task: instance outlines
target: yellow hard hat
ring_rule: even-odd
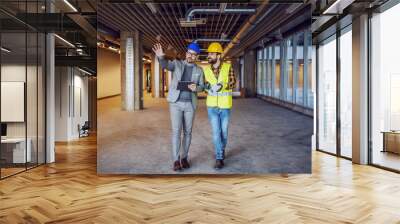
[[[207,52],[210,53],[223,53],[223,49],[220,43],[216,42],[212,42],[209,46]]]

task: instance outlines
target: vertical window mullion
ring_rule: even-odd
[[[25,90],[24,96],[25,100],[24,101],[24,111],[25,131],[25,170],[27,170],[27,161],[28,155],[27,151],[28,147],[27,136],[28,129],[27,108],[27,84],[28,62],[28,24],[25,24],[25,85],[24,92]],[[28,4],[27,0],[25,2],[25,21],[27,21],[27,4]]]
[[[341,76],[340,55],[340,39],[341,33],[339,27],[337,27],[336,38],[336,154],[341,157],[341,119],[340,108],[341,96],[340,92]]]
[[[281,69],[280,70],[280,99],[282,100],[286,100],[286,90],[285,86],[286,80],[285,81],[286,73],[286,47],[285,40],[282,40],[280,44],[280,65]]]
[[[298,74],[298,69],[297,50],[297,43],[298,37],[297,39],[298,34],[294,34],[296,35],[293,35],[292,54],[292,66],[293,64],[292,73],[292,87],[293,85],[292,92],[292,102],[295,104],[297,104],[297,92]]]
[[[275,56],[276,46],[274,43],[272,46],[272,50],[271,55],[272,53],[271,66],[271,95],[274,99],[276,97],[275,95],[275,91],[276,71],[276,63]]]
[[[310,55],[309,49],[309,45],[312,45],[312,43],[309,43],[308,34],[309,36],[309,32],[308,30],[304,32],[304,38],[303,43],[304,41],[303,52],[303,105],[307,107],[309,102],[309,94],[308,87],[309,89],[308,82],[309,82],[308,78],[309,69],[312,69],[310,68],[309,67],[309,53]],[[312,62],[315,63],[317,62]]]

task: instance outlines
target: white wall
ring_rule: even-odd
[[[68,95],[70,83],[70,69],[67,67],[56,67],[55,70],[55,141],[68,141],[69,125],[68,121],[69,115],[69,95]]]
[[[32,74],[36,74],[36,67],[31,66],[27,66],[19,64],[6,64],[1,66],[1,81],[11,81],[26,82],[25,78],[26,74],[26,70],[27,68],[29,83],[29,87],[36,86],[36,80],[32,80],[30,76]],[[27,108],[28,130],[28,136],[35,131],[36,136],[36,121],[37,117],[36,113],[32,113],[32,108],[36,109],[36,88],[27,88],[27,98],[28,96],[27,103],[29,108]],[[7,133],[8,137],[25,137],[25,122],[8,122],[7,129]],[[2,110],[6,110],[8,108],[1,108]]]
[[[83,125],[85,121],[88,121],[88,78],[81,72],[78,69],[70,67],[56,67],[56,77],[55,108],[55,120],[56,126],[55,141],[69,141],[78,138],[78,124]]]
[[[101,48],[97,48],[97,98],[103,98],[108,96],[112,96],[116,95],[121,94],[121,76],[120,59],[120,55],[115,52]]]

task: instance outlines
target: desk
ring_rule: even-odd
[[[400,154],[400,131],[385,131],[387,132],[382,132],[383,134],[383,148],[382,152],[390,152],[398,154]]]
[[[2,158],[4,152],[7,153],[8,151],[12,153],[12,161],[8,161],[11,163],[22,163],[31,162],[31,156],[32,158],[31,151],[31,145],[32,143],[30,138],[28,138],[26,142],[28,143],[26,149],[27,147],[26,153],[25,150],[25,138],[7,138],[5,139],[1,139],[2,151]],[[10,159],[7,160],[11,160],[11,157]]]

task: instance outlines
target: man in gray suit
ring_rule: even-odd
[[[163,50],[161,44],[155,44],[153,50],[157,57],[162,68],[172,72],[172,79],[169,88],[167,100],[170,105],[170,115],[172,127],[172,148],[174,161],[173,170],[176,171],[189,168],[188,155],[192,134],[192,129],[197,103],[197,92],[203,91],[204,81],[204,77],[203,70],[198,66],[195,63],[200,52],[200,46],[196,43],[191,43],[188,47],[185,60],[176,60],[170,61],[165,59]],[[183,129],[182,148],[181,145],[181,133]]]

